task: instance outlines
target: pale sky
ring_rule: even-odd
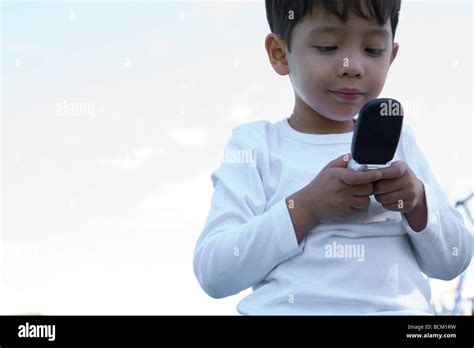
[[[236,314],[235,306],[249,291],[221,300],[210,299],[201,289],[193,273],[192,262],[194,246],[206,219],[212,193],[210,174],[218,166],[232,128],[242,123],[264,119],[276,122],[290,115],[294,100],[290,79],[276,74],[270,66],[264,47],[264,38],[269,31],[263,1],[208,1],[32,2],[2,1],[1,6],[1,78],[2,194],[0,314],[35,312],[48,314]],[[400,44],[399,54],[391,69],[381,96],[399,99],[405,107],[406,121],[411,125],[436,177],[445,189],[451,203],[473,191],[473,107],[472,103],[473,5],[471,1],[404,1],[395,40]],[[434,294],[443,293],[453,283],[435,282]]]

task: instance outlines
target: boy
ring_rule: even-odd
[[[367,1],[350,1],[266,0],[267,16],[272,33],[267,36],[265,44],[271,65],[279,75],[289,75],[295,94],[293,115],[274,124],[264,121],[241,125],[234,129],[226,151],[233,151],[232,161],[226,159],[211,176],[214,188],[210,211],[203,231],[197,242],[194,259],[194,271],[203,289],[212,297],[219,298],[235,294],[251,286],[254,291],[239,303],[237,309],[242,314],[419,314],[432,315],[430,287],[422,272],[430,277],[448,280],[458,276],[469,264],[472,257],[472,241],[459,213],[449,205],[410,129],[405,126],[391,167],[365,172],[356,172],[347,168],[353,128],[353,118],[365,103],[377,97],[382,89],[390,66],[397,54],[398,45],[394,40],[401,0]]]

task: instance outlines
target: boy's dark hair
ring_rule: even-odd
[[[394,39],[398,21],[401,4],[401,0],[265,0],[267,18],[271,31],[279,35],[287,44],[288,50],[291,52],[290,46],[291,42],[291,35],[296,24],[300,21],[315,8],[322,9],[338,17],[344,24],[350,12],[362,18],[369,20],[374,17],[380,25],[384,25],[390,17],[391,21],[392,37]],[[364,5],[368,13],[363,12]]]

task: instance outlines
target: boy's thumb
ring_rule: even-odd
[[[325,168],[335,168],[337,167],[346,168],[348,163],[351,159],[352,158],[350,153],[347,153],[335,159],[327,164]]]

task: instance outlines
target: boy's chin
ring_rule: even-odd
[[[357,114],[356,112],[355,114],[351,114],[347,115],[348,114],[342,115],[333,115],[335,114],[329,115],[324,115],[324,117],[333,121],[340,122],[346,122],[352,120]]]
[[[337,108],[329,107],[324,110],[320,110],[319,114],[330,120],[338,122],[344,122],[352,120],[358,113],[360,109],[360,107],[356,106],[355,107],[345,108]]]

